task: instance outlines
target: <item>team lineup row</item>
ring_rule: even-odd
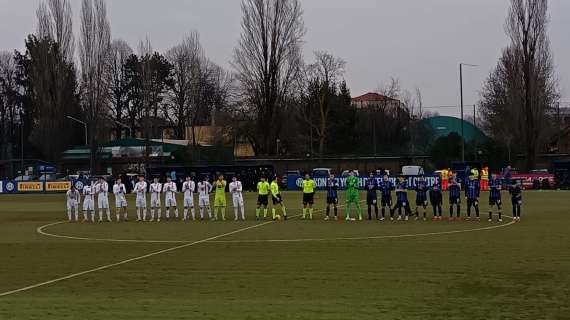
[[[408,186],[406,180],[400,176],[394,185],[386,175],[379,183],[376,179],[368,179],[365,184],[368,219],[371,221],[373,209],[377,220],[386,220],[386,211],[390,212],[390,220],[394,220],[396,211],[398,212],[397,220],[408,220],[412,213],[407,191],[412,190],[416,192],[415,220],[420,219],[420,210],[425,221],[429,202],[433,208],[433,220],[442,220],[443,195],[441,185],[437,182],[430,187],[421,176],[414,187]],[[196,220],[194,201],[194,193],[198,193],[199,218],[203,221],[205,211],[211,220],[218,220],[221,213],[221,220],[226,220],[226,179],[221,175],[211,184],[206,177],[197,184],[188,176],[182,185],[183,201],[183,220]],[[147,221],[147,190],[150,195],[150,221],[160,221],[162,209],[161,194],[164,193],[165,216],[168,221],[172,210],[176,219],[180,219],[176,200],[177,186],[168,176],[164,185],[156,177],[149,186],[142,175],[138,180],[134,187],[137,221]],[[287,211],[282,198],[277,177],[270,183],[263,176],[257,184],[258,197],[256,211],[256,219],[268,218],[269,196],[272,201],[272,220],[287,219]],[[83,221],[95,221],[95,196],[97,196],[97,207],[99,211],[99,222],[103,222],[103,214],[105,210],[107,221],[111,221],[108,193],[109,187],[106,181],[101,178],[96,183],[83,187]],[[354,205],[358,220],[364,220],[360,203],[359,180],[351,173],[346,182],[346,221],[357,220],[351,217],[351,210]],[[338,221],[338,194],[340,187],[339,180],[332,174],[326,181],[326,211],[325,220],[330,220],[332,208],[334,214],[334,219]],[[474,208],[476,219],[480,219],[479,205],[480,187],[479,181],[472,175],[465,183],[465,197],[467,201],[467,219],[471,219],[471,212]],[[302,219],[313,219],[313,208],[316,182],[307,174],[302,183],[303,200]],[[228,189],[231,194],[235,220],[245,220],[245,213],[242,184],[237,177],[233,177]],[[461,185],[456,179],[451,178],[448,185],[449,201],[449,220],[461,219]],[[498,221],[502,221],[501,181],[493,177],[489,181],[489,221],[492,221],[493,209],[497,209]],[[127,210],[126,187],[118,178],[111,190],[115,196],[116,220],[128,219]],[[79,206],[82,196],[73,185],[67,193],[67,214],[69,221],[79,221]],[[522,199],[522,187],[519,181],[507,186],[511,197],[514,221],[520,221]],[[214,209],[213,215],[210,203],[210,195],[214,192]],[[392,202],[392,192],[396,193],[396,204]],[[381,195],[378,203],[378,191]],[[282,213],[277,213],[278,207]]]

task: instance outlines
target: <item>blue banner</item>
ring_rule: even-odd
[[[17,192],[17,183],[13,181],[9,180],[4,180],[0,181],[0,193],[12,193]]]
[[[301,190],[302,186],[303,176],[289,175],[287,178],[287,186],[288,190]],[[317,189],[321,190],[325,188],[328,177],[312,177],[315,181],[317,185]],[[430,175],[428,176],[423,176],[426,181],[428,186],[430,187],[440,180],[440,175]],[[406,178],[409,188],[415,188],[419,176],[408,176],[404,178]],[[364,189],[366,183],[371,177],[362,176],[358,177],[359,181],[359,185],[361,189]],[[336,179],[339,181],[340,189],[346,189],[346,181],[347,177],[337,177]],[[393,176],[389,177],[389,179],[394,185],[397,177]],[[372,179],[376,179],[378,183],[382,181],[382,177],[375,177]]]

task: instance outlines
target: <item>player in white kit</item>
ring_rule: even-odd
[[[211,211],[209,195],[213,188],[212,184],[208,180],[207,175],[203,180],[203,181],[198,183],[197,190],[199,197],[200,219],[203,220],[204,218],[204,209],[206,209],[208,213],[209,218],[212,219],[212,213]]]
[[[158,177],[153,178],[153,182],[150,186],[151,201],[150,205],[151,209],[151,217],[150,222],[154,221],[155,217],[155,211],[156,209],[158,214],[157,217],[157,221],[160,222],[161,216],[161,200],[160,200],[162,189],[162,185],[159,181]]]
[[[183,218],[186,222],[188,219],[188,214],[189,208],[191,211],[192,220],[195,220],[195,216],[194,201],[193,195],[195,191],[195,182],[193,181],[192,180],[190,176],[186,176],[186,180],[183,184],[182,189],[182,191],[184,195],[184,218]]]
[[[147,182],[143,179],[145,179],[143,175],[139,175],[137,184],[136,183],[133,191],[136,193],[136,207],[137,221],[142,221],[146,220],[147,208],[146,196],[147,190]]]
[[[121,178],[117,178],[117,179],[113,187],[113,194],[115,195],[116,213],[116,219],[118,223],[120,220],[120,214],[123,213],[124,215],[124,220],[127,221],[128,219],[127,209],[126,190],[126,186],[122,183]]]
[[[71,222],[72,220],[72,211],[74,211],[75,221],[77,222],[79,218],[79,210],[80,194],[73,184],[71,184],[71,186],[69,190],[68,190],[66,194],[67,204],[67,211],[68,221]]]
[[[170,176],[166,176],[166,182],[163,187],[163,191],[165,194],[165,204],[166,216],[167,222],[170,218],[170,209],[174,209],[175,217],[177,220],[179,217],[177,206],[176,197],[177,188],[176,183],[172,180]]]
[[[242,183],[238,179],[236,176],[232,177],[232,181],[229,186],[229,191],[232,196],[234,213],[235,218],[236,222],[239,219],[238,210],[240,211],[242,220],[245,220],[245,213],[243,197],[242,193],[243,191]]]
[[[94,201],[95,189],[93,185],[85,185],[83,188],[83,193],[84,197],[83,204],[83,213],[84,217],[83,222],[87,222],[89,219],[89,213],[91,213],[91,221],[95,223],[95,206]]]
[[[99,222],[103,222],[103,210],[106,210],[107,222],[111,222],[109,203],[108,194],[109,188],[108,184],[103,177],[99,177],[98,181],[95,185],[95,191],[97,194],[97,198],[99,214]]]

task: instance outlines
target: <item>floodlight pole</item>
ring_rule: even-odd
[[[85,134],[85,145],[87,146],[89,145],[88,140],[88,130],[87,123],[83,121],[68,115],[66,117],[71,120],[81,124],[84,126]]]
[[[476,65],[470,64],[460,63],[459,65],[460,83],[460,102],[461,106],[460,110],[461,116],[461,158],[462,162],[465,162],[465,148],[464,127],[464,110],[463,89],[463,71],[462,73],[463,66],[476,67]]]

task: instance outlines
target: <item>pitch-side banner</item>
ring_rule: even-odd
[[[70,189],[71,183],[70,181],[47,181],[49,182],[45,182],[45,190],[49,192],[60,191],[66,191]]]
[[[43,186],[44,188],[43,182],[18,182],[17,187],[17,191],[20,192],[40,192],[44,190]]]
[[[303,176],[299,176],[289,175],[287,178],[287,184],[288,190],[301,190],[302,186]],[[324,189],[326,186],[327,177],[313,177],[317,185],[317,189]],[[440,177],[435,175],[428,176],[424,176],[424,177],[429,187],[437,182],[439,182]],[[409,188],[414,188],[419,177],[420,176],[408,176],[406,178]],[[362,176],[358,177],[359,183],[360,188],[364,188],[367,182],[371,177]],[[346,189],[346,181],[347,177],[338,177],[339,184],[341,189]],[[389,177],[389,179],[393,185],[396,181],[396,177]],[[382,177],[376,177],[371,179],[376,179],[379,184],[382,181]]]
[[[12,193],[17,191],[17,186],[16,182],[8,180],[4,180],[0,181],[0,193]]]

